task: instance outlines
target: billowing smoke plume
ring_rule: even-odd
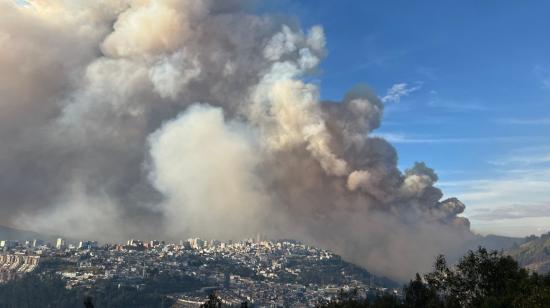
[[[192,236],[223,239],[249,237],[261,232],[273,238],[290,237],[329,248],[375,272],[403,280],[413,272],[428,269],[436,253],[448,252],[470,234],[467,219],[456,216],[464,211],[464,205],[456,199],[441,201],[442,192],[434,186],[438,176],[421,162],[403,172],[398,169],[396,151],[386,140],[368,135],[379,126],[384,107],[379,98],[366,87],[355,87],[339,102],[320,102],[318,86],[304,81],[307,74],[314,74],[325,53],[325,39],[321,26],[302,31],[293,18],[255,14],[247,1],[182,0],[58,1],[38,0],[23,4],[0,2],[0,169],[1,223],[52,233],[109,240],[134,237],[179,239]]]

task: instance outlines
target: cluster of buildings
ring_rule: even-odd
[[[0,265],[17,263],[16,270],[27,272],[35,270],[39,259],[42,264],[40,270],[57,272],[64,280],[67,288],[93,288],[98,281],[108,280],[120,286],[146,290],[153,278],[162,276],[181,277],[185,283],[174,285],[173,291],[166,295],[182,306],[197,306],[205,302],[213,291],[225,304],[239,304],[245,301],[260,306],[312,306],[335,297],[343,289],[354,289],[366,295],[388,291],[365,270],[344,261],[332,252],[289,240],[269,241],[260,239],[224,242],[194,238],[177,243],[168,243],[160,241],[141,241],[132,239],[123,244],[107,244],[100,247],[97,242],[87,241],[71,244],[59,238],[54,245],[28,243],[9,246],[0,257]],[[19,256],[16,261],[12,256]]]
[[[19,254],[4,254],[0,256],[0,283],[6,282],[10,280],[21,276],[24,274],[29,273],[35,270],[39,264],[40,256],[31,256]]]

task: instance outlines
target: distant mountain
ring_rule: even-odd
[[[466,242],[463,246],[464,251],[477,249],[480,246],[490,250],[496,250],[500,251],[503,250],[505,251],[512,248],[522,244],[527,240],[525,238],[513,237],[502,236],[496,235],[488,235],[484,236],[480,235],[476,235],[476,236]]]
[[[510,255],[517,260],[520,265],[531,270],[541,273],[550,273],[550,232],[546,233],[539,237],[533,236],[526,238],[525,242],[519,245],[516,245],[505,251],[505,253]]]
[[[47,240],[51,240],[51,236],[40,234],[36,232],[30,231],[20,230],[4,226],[0,226],[0,240],[21,240],[19,241],[25,240],[38,239]]]

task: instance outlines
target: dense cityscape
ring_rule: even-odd
[[[132,239],[123,244],[111,244],[99,245],[94,241],[81,241],[77,243],[70,243],[60,238],[53,244],[37,240],[20,242],[16,241],[0,241],[0,247],[3,251],[0,257],[0,283],[15,279],[29,273],[53,273],[62,278],[67,289],[91,290],[101,281],[107,281],[119,288],[131,288],[138,291],[146,285],[148,281],[161,277],[164,284],[163,289],[171,292],[165,296],[177,305],[186,307],[201,306],[213,292],[227,305],[239,305],[244,302],[260,306],[295,306],[312,307],[336,298],[341,290],[358,290],[362,297],[374,296],[389,292],[399,294],[399,290],[386,287],[397,287],[391,280],[375,277],[362,268],[346,262],[334,253],[290,240],[269,241],[259,238],[232,242],[208,241],[197,238],[186,240],[176,244],[159,241],[144,242]]]

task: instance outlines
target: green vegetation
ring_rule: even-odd
[[[201,308],[221,308],[222,306],[222,302],[220,298],[213,293],[209,295],[209,299],[202,305],[201,304]]]
[[[75,290],[69,290],[65,289],[65,284],[61,279],[54,275],[43,275],[29,274],[20,279],[11,281],[3,285],[0,285],[0,307],[5,308],[32,308],[37,307],[56,308],[83,307],[83,299],[81,302],[79,295]]]
[[[0,286],[0,308],[32,308],[39,307],[64,308],[85,307],[85,303],[90,304],[97,308],[102,307],[116,308],[129,307],[170,307],[174,302],[165,295],[172,293],[194,290],[203,286],[201,282],[192,277],[160,274],[145,280],[139,288],[121,283],[114,280],[99,281],[92,290],[87,291],[77,288],[69,290],[65,288],[65,283],[56,274],[29,274],[20,279],[11,281],[6,284]]]
[[[359,308],[368,307],[370,308],[403,307],[401,300],[397,297],[393,295],[389,294],[378,294],[372,298],[367,299],[359,298],[357,290],[352,290],[348,292],[341,290],[337,299],[323,305],[320,305],[320,307],[325,308]]]
[[[459,260],[458,264],[450,268],[443,256],[437,257],[434,271],[426,275],[422,278],[419,274],[405,286],[403,299],[399,300],[395,297],[388,295],[370,300],[359,298],[350,293],[341,294],[340,298],[324,306],[333,308],[342,307],[405,307],[410,308],[437,307],[503,307],[523,307],[528,308],[549,307],[550,299],[550,275],[542,276],[535,273],[531,274],[519,266],[517,262],[509,256],[505,256],[501,253],[494,251],[490,252],[480,247],[477,251],[471,251]]]

